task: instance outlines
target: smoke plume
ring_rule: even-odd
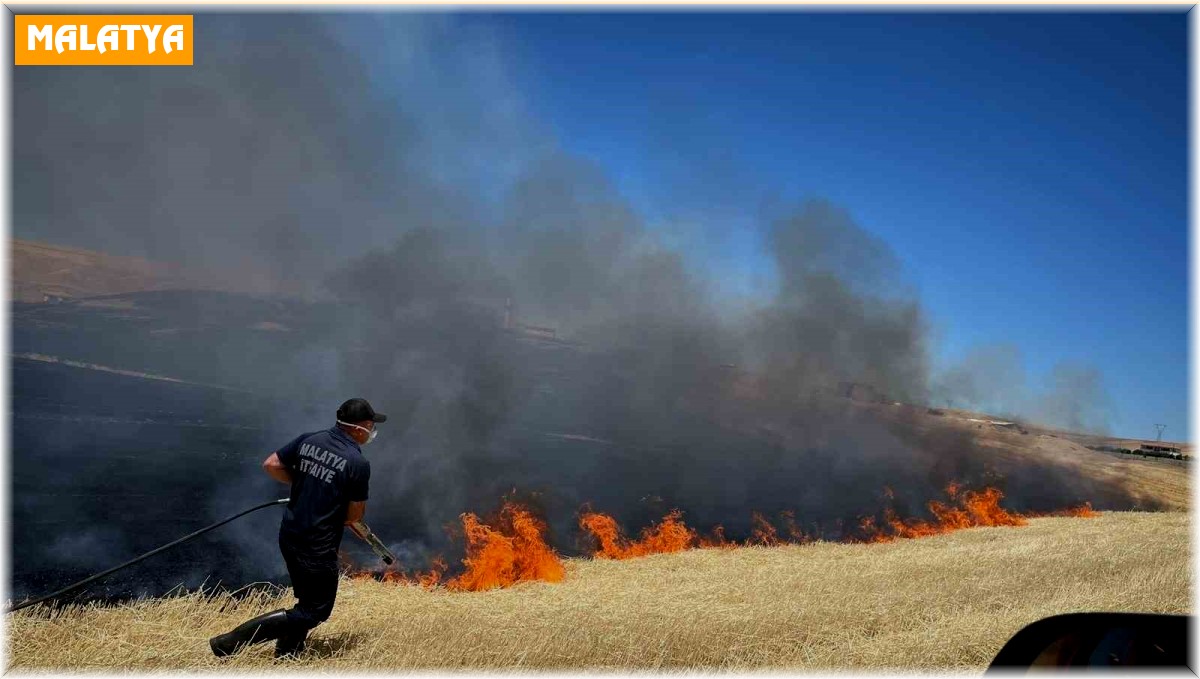
[[[917,406],[952,391],[967,403],[984,403],[986,379],[973,364],[931,381],[925,316],[892,251],[836,205],[817,199],[775,209],[752,226],[769,286],[735,307],[716,297],[727,271],[695,256],[684,232],[665,239],[591,162],[565,151],[524,112],[497,37],[439,16],[196,16],[197,64],[191,69],[20,69],[14,73],[14,227],[16,236],[172,262],[204,285],[269,296],[273,333],[260,350],[225,339],[256,321],[237,296],[153,297],[192,309],[134,343],[113,341],[103,328],[60,341],[63,356],[106,353],[93,360],[163,373],[226,389],[190,404],[174,400],[111,438],[144,456],[132,461],[106,457],[93,430],[37,454],[15,449],[17,522],[59,516],[87,519],[77,535],[40,549],[32,531],[16,530],[27,572],[111,534],[144,536],[123,546],[148,549],[146,528],[101,501],[51,504],[23,492],[51,473],[55,458],[91,460],[99,494],[164,493],[186,480],[188,509],[214,519],[280,490],[258,472],[258,460],[299,432],[328,427],[340,400],[361,395],[391,417],[367,453],[373,467],[369,521],[413,560],[452,549],[444,529],[463,511],[485,512],[514,489],[548,518],[558,549],[575,550],[575,515],[585,503],[635,527],[678,507],[699,528],[722,522],[733,537],[748,530],[751,511],[794,510],[807,529],[836,537],[862,513],[877,510],[885,486],[914,515],[950,481],[1001,486],[1015,509],[1050,509],[1089,500],[1099,508],[1131,505],[1121,487],[1080,478],[1046,462],[994,458],[961,429],[916,424]],[[263,516],[229,529],[218,557],[196,556],[189,582],[226,561],[240,564],[226,579],[247,581],[281,573],[270,535],[275,519]],[[1093,427],[1098,377],[1064,369],[1056,375],[1040,411],[1065,426]],[[165,397],[110,390],[102,401],[119,415]],[[347,35],[391,35],[386,53],[349,45]],[[870,407],[842,396],[860,387],[878,396]],[[184,327],[215,340],[169,342]],[[1009,359],[972,358],[985,374]],[[38,441],[32,424],[21,436]]]
[[[1029,378],[1019,349],[1010,345],[991,345],[975,348],[960,361],[934,374],[931,378],[931,400],[939,405],[971,409],[1071,431],[1107,434],[1112,412],[1112,402],[1099,371],[1091,366],[1070,362],[1056,364],[1040,385]]]

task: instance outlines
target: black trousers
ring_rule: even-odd
[[[297,604],[286,612],[290,622],[301,635],[328,619],[334,607],[338,584],[338,564],[336,551],[326,554],[313,554],[290,540],[281,532],[279,543],[291,580]]]

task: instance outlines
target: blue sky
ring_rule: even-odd
[[[701,219],[713,260],[735,289],[764,266],[748,226],[768,204],[819,197],[835,201],[892,248],[930,315],[935,365],[950,363],[975,347],[1002,343],[1018,347],[1034,387],[1062,360],[1100,368],[1114,405],[1110,425],[1116,435],[1153,436],[1155,421],[1168,424],[1167,439],[1187,437],[1187,22],[1181,12],[1168,14],[802,14],[474,14],[461,17],[461,26],[481,25],[498,35],[511,58],[516,84],[532,116],[552,130],[560,145],[599,164],[652,224],[668,230],[673,220]]]

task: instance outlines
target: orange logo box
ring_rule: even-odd
[[[109,66],[128,65],[171,66],[189,66],[193,64],[193,15],[29,15],[14,15],[14,33],[15,65],[74,65]]]

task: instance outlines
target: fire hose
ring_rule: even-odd
[[[143,554],[121,564],[76,582],[56,591],[41,597],[19,603],[8,608],[6,612],[11,613],[57,597],[80,588],[113,573],[133,565],[175,546],[184,543],[248,514],[269,507],[285,504],[289,501],[287,497],[258,505],[238,513]]]

